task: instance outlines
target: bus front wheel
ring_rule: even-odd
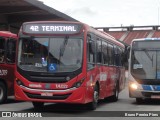
[[[136,98],[136,102],[139,104],[141,104],[143,101],[143,99],[141,98]]]
[[[38,110],[42,110],[44,106],[44,103],[42,102],[32,102],[32,103],[34,107],[34,109]]]
[[[4,83],[0,82],[0,104],[5,102],[7,98],[7,89]]]
[[[99,94],[98,85],[95,85],[93,96],[93,101],[92,102],[88,104],[88,109],[91,110],[95,110],[97,107],[99,96]]]

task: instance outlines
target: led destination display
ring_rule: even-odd
[[[79,32],[81,28],[81,25],[75,24],[60,24],[52,23],[54,24],[50,23],[43,24],[39,23],[39,24],[30,23],[28,24],[24,24],[23,27],[23,32],[29,34],[74,34]]]

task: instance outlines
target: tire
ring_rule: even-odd
[[[7,88],[4,83],[0,82],[0,104],[4,103],[7,99]]]
[[[136,103],[140,104],[143,103],[143,99],[141,98],[136,98]]]
[[[111,101],[114,102],[118,101],[119,95],[119,83],[117,82],[114,90],[114,94],[115,95],[111,96]]]
[[[44,103],[42,102],[32,102],[33,105],[35,110],[42,110],[44,106]]]
[[[96,109],[98,104],[99,94],[98,85],[96,85],[94,89],[93,97],[93,101],[92,102],[88,104],[88,109],[91,110],[95,110]]]

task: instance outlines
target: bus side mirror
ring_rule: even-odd
[[[128,63],[130,62],[128,62],[130,50],[130,46],[129,46],[125,48],[124,57],[123,61],[124,59],[125,68],[128,69]]]
[[[127,53],[126,51],[127,55],[126,54],[127,58],[128,60],[129,58],[129,56],[131,47],[129,45],[127,48]]]
[[[130,51],[130,48],[132,47],[128,46],[127,49],[127,51]]]

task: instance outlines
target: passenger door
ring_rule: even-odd
[[[92,100],[93,98],[93,87],[92,89],[93,84],[96,79],[96,77],[97,69],[95,64],[96,60],[96,46],[95,41],[93,35],[89,34],[87,36],[87,93],[88,99]]]

